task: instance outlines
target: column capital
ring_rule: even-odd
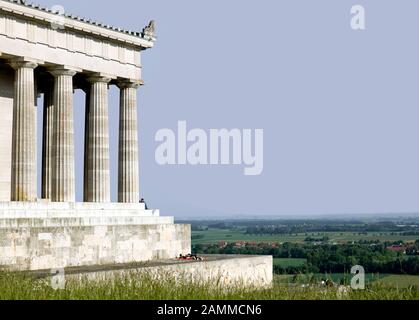
[[[100,74],[93,74],[87,77],[87,81],[92,84],[97,83],[108,83],[111,81],[111,77],[106,75]]]
[[[118,80],[117,80],[116,84],[120,89],[131,88],[137,89],[141,86],[144,85],[144,81],[142,80],[121,79],[120,79]]]
[[[77,73],[82,71],[82,70],[75,68],[64,66],[54,66],[56,67],[52,67],[48,68],[48,72],[54,76],[54,77],[63,76],[70,76],[72,77],[77,74]]]
[[[28,68],[34,69],[39,65],[39,61],[31,59],[23,58],[19,58],[10,59],[8,62],[8,63],[13,69]]]

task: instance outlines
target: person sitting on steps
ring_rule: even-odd
[[[145,198],[141,198],[140,203],[143,203],[145,205],[145,209],[148,210],[148,207],[144,199]]]

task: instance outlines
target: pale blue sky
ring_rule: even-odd
[[[228,0],[197,1],[193,0],[164,1],[36,0],[42,5],[61,4],[69,12],[125,28],[139,30],[151,19],[156,19],[158,39],[155,48],[143,54],[143,78],[147,85],[139,90],[139,114],[141,130],[141,183],[143,196],[152,207],[161,208],[164,215],[187,216],[223,216],[301,214],[419,212],[419,47],[416,39],[419,31],[419,1],[304,0]],[[153,136],[161,128],[176,128],[178,120],[186,120],[191,127],[210,128],[262,128],[265,135],[264,172],[260,177],[243,176],[242,168],[233,166],[191,167],[162,167],[155,164],[154,153],[157,146]],[[118,89],[112,88],[110,95],[110,113],[112,132],[112,193],[116,200]],[[355,32],[350,27],[350,8],[356,4],[364,4],[367,16],[367,31]],[[77,127],[77,183],[79,201],[82,193],[82,127]],[[83,97],[79,92],[76,96],[76,125],[83,125]]]

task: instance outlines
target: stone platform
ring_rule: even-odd
[[[0,202],[0,266],[14,270],[32,270],[139,262],[160,259],[171,259],[183,254],[191,253],[191,233],[190,226],[174,224],[174,217],[161,217],[158,210],[146,210],[143,204],[103,203],[56,203],[45,201],[38,202]]]
[[[183,281],[188,280],[201,283],[210,282],[216,283],[222,286],[239,284],[237,285],[260,287],[267,287],[272,284],[273,276],[273,256],[218,255],[203,255],[204,261],[181,261],[174,259],[159,260],[142,263],[118,264],[83,267],[66,268],[64,274],[66,280],[77,279],[87,279],[93,281],[111,280],[117,277],[126,275],[133,276],[143,273],[150,273],[158,279],[166,276],[175,277]],[[39,278],[47,278],[51,277],[51,270],[41,270],[28,273],[30,275]]]
[[[125,225],[174,224],[174,217],[161,217],[159,210],[146,210],[144,204],[114,203],[63,203],[44,201],[36,202],[0,202],[0,228],[39,227],[61,227],[82,226]]]
[[[239,283],[246,286],[264,287],[272,283],[272,256],[209,255],[204,257],[206,261],[180,261],[175,259],[181,254],[186,255],[191,253],[191,225],[174,224],[174,217],[161,217],[158,210],[146,210],[143,204],[102,203],[56,203],[45,201],[38,202],[0,202],[0,267],[8,270],[29,272],[38,277],[50,276],[52,270],[64,269],[66,276],[71,278],[86,277],[93,280],[98,280],[134,272],[150,272],[157,277],[171,276],[187,278],[193,281],[206,282],[210,281],[225,285]]]

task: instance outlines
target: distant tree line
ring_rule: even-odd
[[[315,245],[308,243],[304,244],[290,243],[285,243],[276,247],[267,244],[263,245],[253,245],[237,246],[231,243],[223,247],[216,245],[206,245],[198,244],[193,247],[194,253],[201,254],[226,254],[271,255],[277,258],[303,258],[308,260],[304,265],[288,267],[274,266],[275,273],[280,273],[293,274],[302,272],[323,273],[342,273],[349,272],[352,266],[359,265],[363,266],[368,273],[381,273],[404,274],[419,275],[419,240],[415,245],[410,247],[411,252],[402,253],[389,250],[388,246],[394,244],[389,242],[382,243],[366,244],[361,243],[332,245],[328,244]]]
[[[369,232],[386,233],[393,232],[394,234],[415,235],[419,235],[419,227],[415,225],[399,225],[393,222],[362,223],[337,223],[323,222],[323,224],[313,223],[301,223],[297,224],[284,224],[262,225],[250,225],[246,227],[246,234],[257,235],[274,235],[295,234],[319,232],[349,232],[365,234]]]
[[[316,238],[316,237],[309,236],[304,239],[305,242],[325,242],[329,241],[329,237],[327,236],[320,237]]]
[[[192,231],[206,231],[210,229],[230,230],[234,229],[238,229],[252,235],[264,235],[269,234],[273,235],[280,234],[290,234],[336,232],[350,232],[364,234],[370,232],[399,234],[409,236],[414,236],[419,235],[419,218],[400,219],[371,221],[367,220],[334,220],[330,219],[316,220],[297,220],[299,219],[289,220],[268,219],[262,220],[218,220],[196,221],[184,220],[176,221],[179,223],[192,224]]]

